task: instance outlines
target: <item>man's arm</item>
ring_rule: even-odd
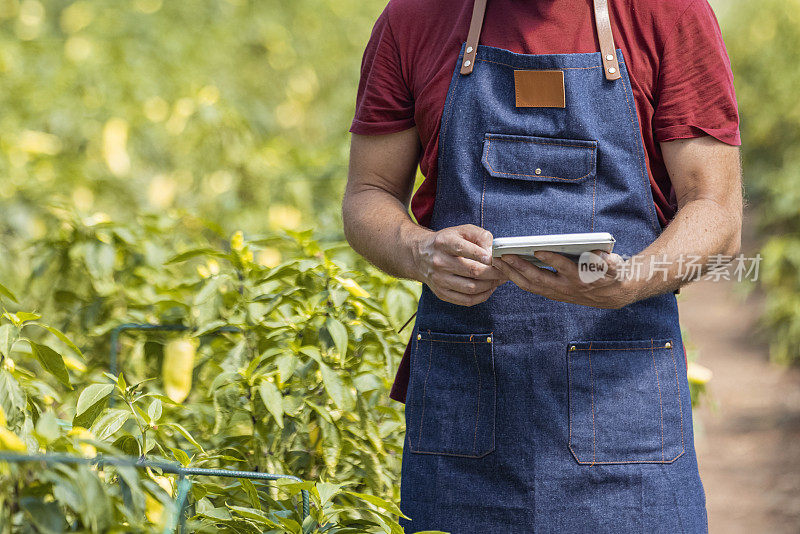
[[[352,135],[350,165],[342,212],[345,235],[352,247],[379,268],[394,276],[425,282],[439,298],[459,305],[472,305],[485,301],[505,278],[491,264],[491,233],[472,225],[465,225],[433,232],[414,223],[407,213],[420,152],[419,138],[415,127],[398,133],[376,136]]]
[[[579,280],[577,264],[558,254],[538,251],[535,256],[557,269],[557,273],[538,268],[517,256],[504,256],[502,260],[495,259],[495,265],[515,283],[523,289],[556,300],[604,308],[618,308],[639,300],[676,289],[688,282],[681,270],[680,258],[699,258],[698,263],[705,264],[716,255],[732,256],[738,254],[740,247],[743,203],[742,194],[740,156],[738,148],[723,143],[711,137],[702,137],[661,143],[664,160],[677,196],[679,209],[674,219],[654,242],[637,256],[636,260],[642,267],[642,276],[632,279],[618,279],[616,273],[623,267],[621,258],[615,254],[605,255],[610,268],[605,278],[589,283]],[[648,276],[651,262],[667,262],[665,268],[652,277]]]

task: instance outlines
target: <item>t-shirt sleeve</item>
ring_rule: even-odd
[[[405,130],[414,126],[414,102],[413,97],[404,78],[400,60],[401,54],[389,23],[388,6],[377,20],[363,56],[354,119],[350,129],[352,133],[364,135],[379,135],[393,133]]]
[[[735,96],[731,66],[717,20],[707,0],[693,0],[679,17],[670,32],[665,35],[657,86],[656,107],[653,122],[655,137],[659,142],[710,135],[723,142],[732,145],[740,145],[738,108]]]

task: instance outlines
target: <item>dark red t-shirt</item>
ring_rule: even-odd
[[[716,18],[707,0],[608,0],[615,45],[623,51],[632,84],[648,166],[648,172],[658,217],[664,226],[672,219],[678,207],[658,142],[709,135],[731,145],[740,145],[738,113],[730,64]],[[446,95],[461,46],[468,32],[473,2],[466,0],[391,0],[376,23],[364,54],[355,115],[350,131],[362,135],[378,135],[398,132],[416,126],[421,142],[420,170],[426,178],[412,199],[411,209],[420,224],[429,224],[436,192],[439,129]],[[592,15],[591,0],[489,0],[480,43],[526,54],[598,52],[599,48]],[[403,358],[391,397],[403,400],[408,377],[408,357]]]

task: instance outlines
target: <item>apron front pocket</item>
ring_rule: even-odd
[[[420,330],[416,335],[407,405],[407,430],[410,450],[415,453],[448,455],[478,458],[490,453],[495,449],[495,429],[496,389],[492,333],[470,334],[440,333]]]
[[[570,343],[567,348],[568,387],[569,399],[569,449],[579,464],[672,463],[685,452],[681,387],[672,342],[669,338],[637,341],[602,341]]]
[[[482,163],[485,171],[482,184],[480,223],[496,237],[507,237],[519,235],[573,233],[594,231],[597,177],[596,172],[597,142],[592,140],[564,139],[494,133],[487,133],[484,137]]]
[[[596,172],[596,159],[597,141],[579,140],[487,133],[484,142],[482,164],[492,177],[542,182],[579,183],[593,177]]]

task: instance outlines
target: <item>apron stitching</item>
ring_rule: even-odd
[[[488,344],[487,342],[483,341],[484,342],[478,341],[458,341],[440,340],[428,338],[421,338],[421,340],[425,341],[442,343],[465,344],[473,344],[484,343]]]
[[[583,176],[576,178],[565,178],[553,176],[547,176],[531,174],[513,173],[509,173],[495,170],[487,160],[487,166],[489,166],[491,172],[496,174],[508,176],[514,176],[529,177],[543,179],[545,178],[569,181],[576,181],[581,180],[593,174],[591,172]],[[485,185],[485,179],[484,182]]]
[[[626,83],[621,83],[626,102],[626,105],[634,134],[634,143],[637,149],[637,155],[639,159],[638,164],[641,175],[646,187],[645,191],[651,191],[651,186],[644,165],[644,157],[641,151],[642,149],[642,142],[640,138],[641,134],[640,129],[636,127],[636,126],[628,97]],[[655,221],[654,225],[659,232],[661,229],[654,211],[653,201],[648,201],[646,194],[645,196],[645,201],[648,206],[648,211],[653,218],[651,222]]]
[[[568,446],[570,450],[573,454],[578,462],[580,462],[572,447],[571,436],[572,418],[571,416],[572,412],[571,391],[571,358],[569,353],[567,353],[568,375],[568,386],[567,390],[568,398]]]
[[[661,437],[661,442],[662,462],[665,458],[664,447],[664,427],[663,408],[662,395],[660,385],[660,381],[657,368],[653,344],[653,340],[651,338],[651,350],[650,350],[653,362],[653,365],[657,382],[659,397],[660,415]]]
[[[678,404],[680,416],[681,434],[681,443],[682,449],[679,455],[686,451],[685,450],[684,431],[683,424],[683,413],[681,393],[680,383],[678,378],[677,365],[675,361],[674,354],[672,347],[670,347],[670,353],[672,357],[673,363],[675,369],[676,383],[678,391]]]
[[[425,381],[423,387],[422,407],[420,417],[420,426],[418,436],[418,450],[421,446],[422,428],[423,428],[424,414],[426,394],[427,381],[429,376],[431,366],[432,358],[432,343],[430,343],[429,356],[429,365],[426,374]]]
[[[559,143],[553,143],[536,140],[522,139],[511,139],[500,137],[492,137],[492,133],[487,136],[489,140],[494,139],[498,139],[504,142],[511,142],[535,144],[541,145],[563,147],[579,148],[593,151],[596,147],[596,145],[589,145],[591,146]],[[487,147],[487,153],[488,151],[488,145]],[[590,167],[591,165],[591,159],[590,161]]]
[[[592,420],[593,434],[592,438],[593,446],[593,458],[592,462],[590,466],[594,465],[596,461],[596,431],[595,414],[594,397],[593,393],[594,387],[593,374],[591,360],[591,343],[590,343],[588,355],[588,359],[590,375],[590,388],[591,402]]]
[[[484,228],[484,210],[485,194],[487,178],[486,177],[486,173],[483,173],[483,185],[481,198],[480,221],[480,226]],[[487,164],[491,169],[491,166],[488,161],[488,156],[490,152],[490,146],[493,138],[489,137],[486,149],[486,160]]]
[[[593,351],[608,350],[615,351],[632,350],[636,350],[641,351],[646,350],[650,347],[644,347],[642,348],[576,348],[575,351]],[[662,347],[655,347],[660,349]]]
[[[673,462],[683,455],[683,451],[671,459],[665,460],[618,460],[596,461],[586,461],[578,460],[579,464],[592,466],[597,465],[613,465],[636,464],[669,464]]]
[[[603,68],[601,64],[600,66],[584,67],[566,67],[553,70],[585,70]],[[516,69],[519,67],[517,66],[508,64],[489,60],[483,59],[476,59],[476,62],[486,62],[504,66]]]
[[[458,86],[459,80],[462,78],[459,75],[455,80],[450,97],[449,108],[446,112],[445,121],[442,129],[440,133],[439,153],[443,155],[442,145],[441,141],[443,141],[446,135],[449,120],[452,115],[452,111],[455,104],[455,100],[454,96]]]
[[[593,181],[592,198],[592,212],[590,228],[592,232],[594,229],[594,223],[596,208],[596,194],[597,182],[596,161],[596,157],[593,150],[590,156],[589,164],[589,168],[591,168],[592,161],[593,155],[595,159],[595,172]]]
[[[474,342],[472,346],[473,350],[473,356],[475,361],[478,377],[477,405],[476,410],[476,417],[474,433],[473,446],[473,454],[477,454],[477,435],[479,419],[480,411],[481,383],[481,379],[480,368],[477,357],[476,352],[475,346]]]
[[[496,374],[494,362],[494,340],[495,342],[494,331],[491,332],[492,342],[489,348],[490,352],[492,375],[493,406],[492,423],[492,430],[491,451],[494,451],[495,447],[496,421],[497,417],[496,415],[497,405],[497,387]]]

